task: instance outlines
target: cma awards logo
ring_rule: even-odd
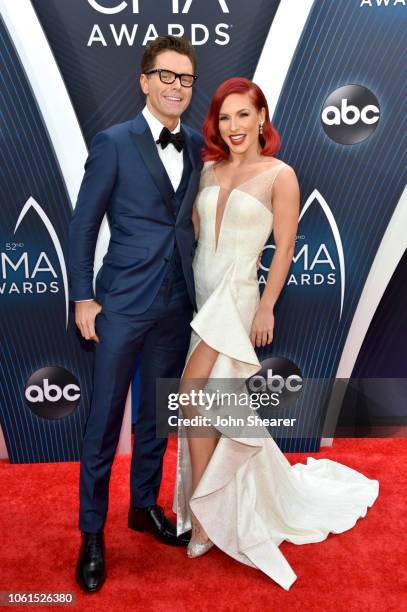
[[[360,0],[360,7],[381,7],[402,6],[406,6],[406,0]]]
[[[217,23],[214,28],[214,34],[212,34],[207,26],[201,23],[191,23],[187,32],[184,26],[178,23],[167,23],[167,33],[176,36],[187,36],[194,46],[201,46],[210,41],[212,36],[214,43],[218,45],[226,45],[231,41],[229,32],[231,25],[227,23]],[[110,41],[117,46],[124,44],[132,47],[135,43],[136,38],[140,33],[139,23],[128,23],[116,24],[110,23],[109,27],[103,28],[95,22],[87,43],[88,47],[98,44],[107,47]],[[87,0],[90,6],[100,14],[112,16],[119,13],[135,15],[140,15],[140,7],[146,0],[134,0],[130,1],[120,0],[111,2],[109,7],[105,7],[102,0]],[[172,15],[188,15],[192,6],[193,8],[198,5],[198,0],[167,0],[166,4]],[[228,4],[231,0],[207,0],[205,10],[212,13],[216,10],[220,11],[222,16],[230,13]],[[143,27],[142,40],[141,44],[144,46],[161,34],[153,22]],[[164,8],[161,2],[159,10],[162,15]]]
[[[61,244],[52,223],[42,208],[31,196],[22,208],[14,229],[14,236],[30,210],[35,211],[49,234],[56,254],[59,266],[53,265],[54,254],[51,255],[44,250],[34,254],[31,248],[27,250],[25,242],[16,240],[7,242],[4,251],[0,251],[1,274],[0,281],[0,296],[11,295],[29,295],[54,294],[60,292],[60,276],[62,280],[65,302],[66,329],[68,325],[68,309],[69,303],[67,270]],[[60,269],[59,275],[55,267]]]
[[[333,240],[331,242],[314,240],[305,242],[301,245],[298,251],[293,257],[293,262],[286,286],[297,286],[303,288],[307,286],[318,288],[339,284],[340,289],[339,296],[339,321],[341,318],[343,310],[345,290],[345,266],[343,245],[337,224],[329,205],[318,190],[314,189],[304,205],[299,217],[299,228],[301,228],[301,222],[312,206],[319,206],[330,228]],[[270,250],[274,252],[276,246],[271,244],[264,247],[264,251]],[[266,284],[266,279],[262,273],[258,280],[260,284]],[[267,273],[269,269],[260,263],[259,269]],[[305,239],[304,234],[298,234],[297,243]]]

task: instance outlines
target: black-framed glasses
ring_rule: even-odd
[[[158,73],[161,82],[167,84],[171,84],[175,82],[176,78],[179,78],[180,84],[184,87],[192,87],[195,81],[198,77],[192,74],[182,74],[176,73],[172,71],[164,69],[154,69],[144,73],[147,75]]]

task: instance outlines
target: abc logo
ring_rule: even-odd
[[[26,385],[24,393],[26,401],[30,409],[38,416],[49,419],[57,419],[70,415],[75,410],[79,403],[81,392],[80,387],[77,380],[72,373],[60,367],[55,366],[53,367],[46,367],[36,371],[29,379]]]
[[[363,86],[353,84],[344,86],[331,93],[325,101],[321,114],[321,120],[323,128],[326,133],[331,139],[340,144],[357,144],[367,139],[375,130],[379,122],[380,114],[379,102],[372,92]]]
[[[247,386],[249,393],[261,393],[278,394],[279,398],[279,407],[285,407],[299,396],[303,385],[302,375],[300,369],[291,361],[285,358],[277,357],[271,357],[261,362],[262,368],[260,372],[248,379]]]

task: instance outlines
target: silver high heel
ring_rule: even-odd
[[[208,539],[208,541],[204,543],[200,543],[189,541],[187,548],[187,556],[190,558],[195,558],[203,555],[211,549],[214,545],[212,541]]]
[[[195,540],[194,538],[199,537],[201,530],[203,531],[202,527],[199,522],[193,514],[191,518],[192,526],[192,536],[190,541],[187,547],[187,556],[190,558],[195,558],[203,555],[211,549],[214,545],[212,541],[208,537],[205,542],[202,543]]]

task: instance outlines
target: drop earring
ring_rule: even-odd
[[[260,123],[259,126],[259,135],[263,135],[263,123]]]

